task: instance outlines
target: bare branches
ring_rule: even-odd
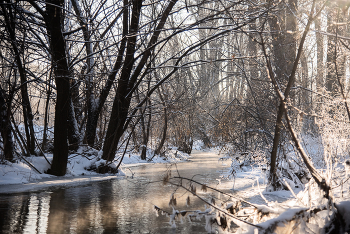
[[[220,211],[220,212],[229,217],[239,221],[241,222],[257,228],[260,229],[262,229],[262,227],[246,221],[228,212],[215,204],[216,203],[206,201],[205,199],[200,196],[192,189],[187,187],[181,183],[181,180],[186,180],[202,185],[204,185],[200,183],[191,179],[186,178],[182,177],[172,177],[175,179],[180,179],[180,181],[179,183],[175,183],[170,181],[167,183],[169,183],[175,186],[182,188],[188,192],[195,196],[203,202],[216,210]],[[218,192],[222,193],[224,193],[216,189],[206,186],[206,187]],[[250,205],[251,205],[251,203],[241,200],[240,200]],[[225,193],[223,194],[233,197],[232,195]]]
[[[329,194],[330,188],[327,184],[325,180],[318,172],[308,157],[300,143],[294,130],[292,127],[290,119],[288,115],[286,104],[287,99],[293,83],[295,78],[296,71],[304,45],[306,36],[310,28],[310,26],[314,18],[313,13],[315,5],[315,1],[313,1],[312,9],[309,15],[309,19],[308,23],[305,28],[303,35],[299,44],[298,53],[294,63],[292,71],[289,77],[287,86],[284,93],[282,93],[274,76],[274,72],[273,72],[271,64],[266,53],[265,47],[263,42],[263,49],[265,56],[267,65],[268,75],[280,100],[280,104],[278,114],[280,117],[284,113],[288,128],[292,136],[293,141],[303,160],[306,166],[309,170],[312,176],[320,187],[325,193],[325,197],[329,199]],[[276,126],[281,124],[282,118],[278,118],[277,121]],[[262,36],[261,38],[262,42],[263,40]],[[275,173],[272,170],[271,173]]]

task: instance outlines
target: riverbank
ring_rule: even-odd
[[[81,147],[76,154],[70,154],[67,167],[67,175],[60,177],[55,176],[45,173],[49,169],[53,156],[50,154],[43,156],[18,157],[14,162],[5,162],[0,165],[0,193],[13,193],[33,191],[38,190],[42,190],[46,188],[58,186],[75,186],[78,184],[83,184],[95,181],[100,181],[133,176],[132,167],[158,163],[176,163],[186,161],[190,158],[190,155],[176,150],[177,149],[171,149],[162,157],[157,155],[153,157],[152,152],[148,152],[147,156],[147,160],[141,160],[140,155],[131,153],[126,154],[120,167],[117,174],[99,174],[89,169],[99,165],[105,161],[100,159],[99,151]],[[116,168],[122,155],[122,154],[116,156],[116,160],[110,165]]]
[[[266,192],[266,169],[257,167],[247,167],[236,173],[234,179],[226,175],[230,170],[230,161],[226,161],[215,151],[194,151],[188,161],[188,155],[183,159],[173,159],[183,163],[177,164],[162,160],[169,163],[147,163],[137,162],[131,157],[126,157],[126,162],[122,168],[124,175],[82,175],[44,178],[33,182],[21,184],[4,184],[0,186],[0,207],[4,212],[4,223],[13,223],[13,220],[24,220],[19,228],[25,230],[33,226],[37,228],[38,224],[43,222],[45,231],[56,233],[62,233],[73,230],[77,233],[100,232],[106,230],[116,233],[202,233],[209,231],[216,233],[227,233],[226,231],[246,233],[254,233],[254,226],[245,224],[233,219],[228,219],[229,228],[224,231],[216,225],[208,226],[208,222],[218,218],[223,212],[210,208],[212,204],[219,208],[226,208],[236,203],[236,217],[243,217],[246,221],[263,228],[267,228],[277,223],[293,224],[293,219],[297,219],[301,213],[306,213],[312,207],[321,207],[322,194],[317,193],[317,185],[313,183],[308,184],[308,189],[296,188],[271,192]],[[329,210],[320,210],[318,220],[323,221],[316,226],[310,222],[297,226],[298,230],[303,227],[312,228],[317,234],[326,224],[322,216],[328,214]],[[342,214],[347,214],[350,209],[347,194],[340,198],[339,192],[335,191],[337,206]],[[188,215],[173,217],[174,212],[184,212]],[[161,211],[157,218],[153,209],[156,205]],[[20,215],[19,210],[29,210],[28,214]],[[237,203],[238,200],[247,201],[250,205]],[[281,229],[278,233],[286,233],[286,229]],[[64,213],[64,216],[57,217],[54,215]],[[54,226],[57,222],[63,224],[58,227]],[[201,184],[189,182],[193,180]],[[185,192],[191,190],[195,193]],[[236,227],[233,222],[239,224]]]
[[[154,163],[142,164],[126,169],[130,164],[125,164],[123,170],[126,175],[123,179],[111,179],[103,181],[90,183],[90,182],[65,185],[57,185],[23,193],[0,194],[0,228],[5,233],[26,233],[32,233],[40,229],[39,233],[126,233],[150,233],[154,234],[173,233],[189,233],[193,234],[206,233],[205,226],[205,218],[189,221],[189,217],[183,217],[183,221],[177,220],[175,225],[169,224],[169,216],[156,216],[154,210],[155,204],[171,213],[172,209],[168,204],[172,193],[177,199],[176,209],[182,210],[187,209],[199,210],[204,208],[204,204],[191,195],[191,207],[187,207],[187,193],[184,197],[184,192],[169,184],[164,184],[163,180],[164,176],[171,171],[172,176],[182,176],[188,178],[192,178],[205,183],[209,186],[215,187],[219,185],[218,177],[229,169],[230,164],[219,160],[220,156],[212,152],[194,151],[190,158],[182,163]],[[198,186],[197,192],[207,198],[212,194],[201,192]],[[26,184],[16,185],[25,188]],[[4,187],[10,187],[13,185],[4,185]]]

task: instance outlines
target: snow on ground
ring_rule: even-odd
[[[153,157],[152,151],[147,151],[147,160],[141,160],[139,154],[131,153],[127,153],[124,158],[120,168],[117,174],[106,174],[102,175],[88,169],[92,167],[97,167],[107,161],[100,159],[101,153],[96,150],[82,147],[74,154],[70,154],[68,159],[67,172],[66,176],[58,177],[44,173],[50,168],[49,162],[51,162],[53,157],[51,154],[46,155],[46,159],[42,156],[20,157],[13,163],[7,161],[0,165],[0,193],[9,193],[39,190],[54,186],[74,186],[83,183],[88,183],[92,181],[97,181],[114,179],[125,176],[124,170],[130,167],[138,166],[143,164],[166,163],[172,163],[186,161],[189,157],[189,155],[179,151],[174,148],[170,149],[163,157],[157,156]],[[123,153],[118,153],[116,156],[116,161],[109,166],[116,168]]]
[[[126,153],[118,173],[101,175],[86,169],[94,165],[95,167],[106,162],[100,159],[101,152],[87,148],[80,148],[78,152],[69,156],[69,163],[67,167],[67,175],[60,177],[45,174],[45,172],[50,166],[44,157],[39,157],[33,156],[22,159],[18,158],[15,163],[10,163],[0,164],[0,193],[11,193],[42,190],[52,187],[67,186],[74,186],[95,181],[108,180],[115,179],[124,176],[127,168],[146,164],[161,163],[170,163],[186,161],[190,155],[181,152],[174,148],[169,149],[163,157],[155,156],[154,158],[151,150],[147,152],[147,156],[148,160],[141,160],[139,154],[131,153]],[[289,219],[299,212],[306,210],[310,207],[316,207],[322,203],[322,194],[320,194],[316,184],[311,182],[300,187],[294,186],[291,181],[287,181],[291,186],[291,190],[268,191],[267,186],[267,174],[268,172],[264,166],[243,166],[238,170],[232,172],[232,167],[219,179],[220,183],[217,189],[226,190],[230,190],[237,196],[257,205],[258,209],[263,212],[267,210],[272,214],[259,221],[260,225],[266,227],[275,222]],[[349,216],[350,212],[350,181],[345,181],[341,179],[350,174],[346,164],[339,163],[333,170],[333,178],[339,181],[334,186],[333,193],[339,211],[346,219],[346,227],[350,229],[350,220]],[[315,226],[313,230],[317,232],[324,223],[320,222],[330,213],[327,210],[319,212],[318,228]],[[233,157],[223,157],[219,162],[228,165]],[[116,168],[123,153],[116,154],[116,161],[112,163]],[[203,150],[203,146],[197,142],[194,146],[194,150]],[[221,152],[219,149],[212,149],[210,153],[217,154]],[[52,160],[52,155],[45,156],[50,163]],[[27,164],[31,163],[40,173],[37,172]],[[247,228],[246,231],[254,234],[254,230]],[[28,161],[30,163],[25,163],[24,159]]]
[[[270,227],[275,224],[278,224],[276,233],[290,233],[293,228],[297,228],[295,233],[320,233],[332,216],[332,210],[326,208],[327,200],[323,197],[323,193],[312,179],[309,182],[298,185],[292,181],[285,178],[285,182],[288,183],[290,188],[286,190],[272,191],[267,186],[267,175],[268,171],[263,164],[251,166],[244,166],[242,164],[235,162],[235,157],[225,155],[220,159],[224,162],[228,163],[232,161],[231,167],[227,172],[222,175],[221,183],[219,189],[224,190],[231,190],[238,197],[248,201],[256,205],[257,209],[264,213],[270,214],[259,218],[253,219],[250,221],[264,228]],[[339,212],[342,216],[345,222],[345,230],[350,230],[350,181],[349,177],[350,171],[350,164],[339,159],[339,163],[333,163],[333,167],[317,167],[321,175],[328,179],[332,176],[331,182],[333,200]],[[299,215],[304,214],[313,209],[317,209],[321,209],[306,222],[300,224],[290,221]],[[242,224],[239,233],[257,233],[254,227]],[[259,217],[257,214],[250,216]]]

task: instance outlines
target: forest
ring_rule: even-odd
[[[290,233],[344,233],[350,231],[349,175],[350,171],[350,108],[348,103],[350,78],[350,3],[344,0],[128,0],[19,0],[0,0],[0,175],[2,187],[12,183],[5,177],[21,163],[35,174],[62,176],[71,175],[69,164],[78,156],[88,158],[90,163],[83,169],[104,175],[120,174],[124,160],[129,160],[131,154],[136,155],[140,163],[179,157],[193,152],[196,144],[201,144],[201,150],[214,150],[223,157],[219,159],[230,163],[227,177],[234,180],[247,168],[260,168],[266,175],[265,192],[290,191],[299,203],[285,210],[289,215],[284,215],[269,201],[265,207],[242,199],[235,212],[230,208],[224,209],[210,202],[205,202],[213,209],[196,215],[212,215],[205,221],[226,229],[230,220],[250,233],[275,233],[279,222],[299,223]],[[211,187],[199,181],[167,173],[163,183],[183,188],[189,193],[200,197],[193,187],[196,183],[205,191]],[[247,210],[246,206],[254,207],[257,219],[238,219],[240,210]],[[307,204],[293,191],[296,187],[309,196]],[[34,163],[39,158],[48,162],[44,170]],[[168,214],[173,223],[179,214],[173,207],[174,212]],[[173,195],[168,206],[176,206],[176,200]],[[157,212],[168,213],[164,209],[155,205]],[[318,194],[316,200],[312,203],[313,194]],[[258,223],[269,220],[264,226]],[[234,196],[222,191],[225,196]]]

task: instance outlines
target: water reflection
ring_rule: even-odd
[[[203,225],[204,221],[196,221],[190,224],[186,217],[182,223],[177,221],[177,227],[172,229],[167,216],[156,217],[152,207],[156,205],[171,210],[168,206],[170,194],[175,190],[169,185],[164,186],[160,183],[146,183],[150,181],[160,180],[166,169],[166,165],[154,165],[150,167],[139,167],[133,169],[137,176],[132,179],[124,179],[93,183],[89,185],[57,189],[50,192],[42,192],[22,194],[13,196],[5,195],[0,195],[0,230],[4,233],[163,233],[206,233]],[[202,157],[195,160],[191,163],[185,163],[177,167],[182,176],[191,176],[199,173],[207,180],[206,175],[210,174],[213,181],[217,178],[218,172],[217,158],[208,158]],[[178,210],[188,209],[185,204],[187,196],[180,192],[177,196]],[[203,208],[204,205],[190,201],[196,208]]]
[[[29,198],[28,212],[24,228],[24,233],[46,233],[47,229],[48,220],[50,195],[46,194],[42,195],[44,196],[40,196],[34,195]]]
[[[41,193],[33,195],[19,195],[8,197],[0,197],[0,229],[2,233],[47,233],[47,229],[49,209],[50,194],[46,193]]]

